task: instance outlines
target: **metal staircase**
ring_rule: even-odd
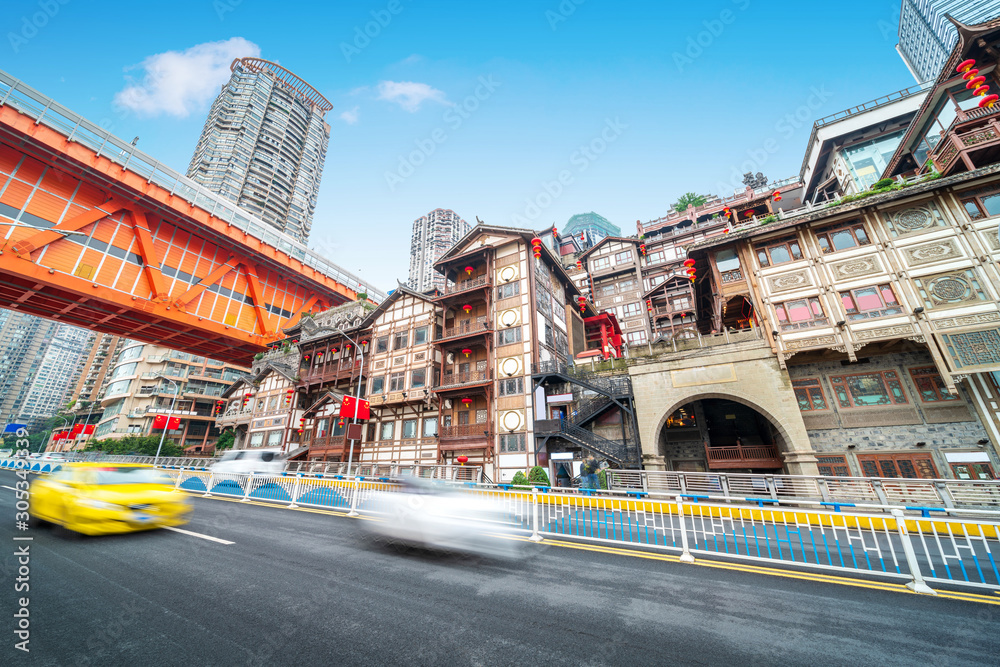
[[[579,446],[592,452],[600,457],[605,458],[624,468],[635,467],[640,463],[638,452],[630,443],[619,440],[610,440],[597,435],[588,430],[561,420],[559,435],[567,440]]]

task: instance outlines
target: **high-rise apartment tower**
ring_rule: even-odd
[[[307,83],[286,69],[272,62],[250,57],[234,60],[231,66],[232,76],[213,103],[188,170],[188,177],[259,216],[266,222],[304,243],[307,239],[311,228],[330,132],[323,115],[332,108],[332,104]]]
[[[434,264],[448,249],[469,232],[470,225],[450,209],[438,208],[414,221],[411,242],[411,250],[408,285],[415,291],[424,292],[434,289],[443,289],[446,282],[445,277],[434,270]]]

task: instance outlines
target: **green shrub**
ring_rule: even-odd
[[[598,476],[599,484],[601,489],[608,489],[607,477],[605,468],[598,471]]]
[[[529,488],[529,484],[528,480],[522,471],[518,471],[514,476],[511,484],[516,487]]]
[[[111,438],[91,441],[86,447],[86,451],[99,451],[106,454],[119,455],[134,454],[148,456],[155,456],[160,442],[161,435],[127,435],[121,438]],[[164,439],[160,456],[176,457],[183,456],[183,449],[169,440]]]
[[[891,187],[895,183],[894,179],[890,178],[884,178],[886,179],[881,179],[873,184],[870,189],[873,190],[878,190],[885,189]]]
[[[535,466],[528,472],[527,481],[534,486],[544,486],[546,487],[551,486],[546,470],[540,466]]]

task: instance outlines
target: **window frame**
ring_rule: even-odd
[[[393,351],[397,351],[408,347],[409,339],[409,332],[408,328],[403,330],[394,332],[392,337],[393,339]]]
[[[759,244],[754,246],[754,250],[757,260],[761,267],[769,267],[801,260],[806,257],[802,251],[802,245],[797,237],[791,236]],[[788,253],[790,259],[779,262],[776,262],[771,255],[771,251],[777,248],[784,248]],[[797,248],[799,256],[795,257],[792,251],[793,246]],[[764,260],[761,259],[761,253],[764,253]]]
[[[610,268],[611,264],[611,260],[609,256],[603,256],[594,258],[590,262],[590,267],[592,271],[603,269]]]
[[[520,325],[515,325],[515,326],[497,331],[497,346],[511,345],[523,342],[523,336]],[[510,334],[517,340],[509,341],[504,340],[509,332],[516,332],[516,334]]]
[[[385,393],[386,384],[385,382],[386,378],[385,374],[380,376],[375,376],[371,378],[371,388],[369,394],[372,395],[380,395]],[[375,387],[377,382],[379,386]]]
[[[827,255],[860,247],[872,245],[872,238],[865,227],[864,222],[858,219],[826,226],[812,231],[822,254]],[[852,246],[844,248],[835,248],[830,234],[848,230],[854,242]],[[865,240],[864,243],[860,242],[857,233],[859,229]]]
[[[880,283],[882,284],[870,285],[837,292],[847,320],[852,321],[869,320],[903,314],[905,312],[902,304],[892,287],[892,283]],[[857,291],[874,289],[882,305],[876,309],[862,309],[858,307]],[[883,290],[888,290],[896,301],[894,305],[887,304],[883,294]],[[845,296],[849,297],[854,306],[850,309],[844,301]]]
[[[402,420],[401,436],[401,440],[411,440],[419,438],[418,433],[419,420],[416,418]],[[407,436],[407,426],[408,424],[412,426],[412,434]]]
[[[395,420],[391,421],[384,421],[380,423],[379,430],[379,441],[381,442],[394,440],[394,428]],[[388,429],[388,437],[386,437],[386,432]]]
[[[902,406],[909,406],[910,402],[898,371],[892,370],[884,370],[882,371],[871,371],[863,373],[854,373],[827,377],[831,385],[832,396],[836,398],[837,408],[848,410],[862,408],[880,408]],[[848,383],[848,378],[856,378],[866,376],[878,376],[885,391],[885,395],[889,397],[889,402],[864,405],[858,405]],[[899,391],[898,399],[894,394],[891,382],[895,384]],[[843,390],[843,396],[847,398],[847,405],[838,390]]]
[[[818,296],[797,298],[772,304],[775,316],[775,320],[780,331],[793,331],[829,325],[829,317],[825,312],[821,301]],[[811,316],[809,320],[792,321],[789,312],[788,305],[799,302],[805,302]],[[819,308],[820,314],[815,313],[814,305]],[[783,320],[780,313],[784,314]]]
[[[627,249],[622,251],[616,252],[614,256],[614,260],[616,265],[620,264],[629,263],[633,262],[633,254],[631,249]]]
[[[389,351],[389,335],[384,335],[375,339],[375,346],[374,353],[383,353]]]
[[[413,331],[413,345],[420,345],[425,344],[429,342],[429,326],[425,325],[425,326],[415,328]],[[423,340],[417,340],[420,338],[420,334],[423,334]]]
[[[1000,216],[1000,213],[990,214],[988,209],[984,201],[986,199],[1000,199],[1000,187],[992,186],[967,191],[960,193],[956,193],[956,197],[968,216],[973,221],[984,220],[995,217]],[[977,214],[973,215],[969,208],[970,202],[976,210]]]
[[[426,388],[427,369],[425,368],[412,369],[410,373],[410,389]],[[418,385],[417,375],[419,372],[421,375]]]
[[[527,453],[525,432],[518,433],[500,434],[498,446],[500,453]],[[512,446],[507,443],[512,441],[516,444]]]
[[[961,396],[956,394],[947,393],[941,376],[936,366],[926,366],[912,367],[907,370],[916,393],[921,403],[932,404],[946,404],[957,400],[961,401]],[[924,398],[924,391],[921,387],[920,379],[928,379],[935,385],[931,388],[935,394],[936,398],[928,399]]]
[[[830,402],[827,398],[820,379],[818,378],[801,378],[796,380],[792,380],[792,387],[800,412],[805,413],[811,413],[821,411],[828,411],[832,409]],[[822,402],[822,407],[815,407],[815,398],[809,390],[816,389],[819,391],[819,397]],[[804,396],[809,406],[806,410],[802,406],[802,401],[800,397],[800,390],[804,390]]]
[[[388,376],[389,381],[388,386],[388,393],[391,393],[405,391],[405,378],[406,374],[404,370],[399,372],[391,373]]]

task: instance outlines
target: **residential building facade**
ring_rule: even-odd
[[[248,57],[234,60],[231,66],[232,75],[212,105],[187,173],[188,177],[259,216],[262,220],[303,243],[309,237],[331,129],[323,117],[333,106],[310,85],[280,65],[261,59]]]
[[[412,230],[409,272],[407,285],[416,292],[425,292],[446,287],[444,276],[434,269],[435,263],[451,246],[468,233],[470,225],[452,210],[438,208],[419,218],[414,221]]]
[[[223,393],[232,383],[249,374],[249,369],[206,358],[131,341],[122,348],[108,377],[101,401],[103,412],[93,435],[97,439],[129,435],[160,435],[159,429],[154,430],[153,423],[156,416],[171,414],[180,418],[180,428],[167,431],[166,439],[194,454],[211,453],[219,433],[215,421]]]

